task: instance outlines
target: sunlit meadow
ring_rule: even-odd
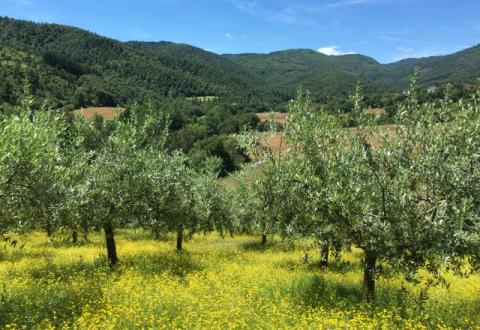
[[[307,243],[297,242],[294,247],[278,239],[273,240],[264,248],[258,244],[258,237],[247,236],[227,237],[198,235],[186,242],[183,253],[174,252],[173,237],[166,237],[161,241],[153,240],[149,234],[141,231],[125,230],[118,233],[119,268],[111,271],[106,264],[102,236],[98,234],[91,237],[91,242],[74,245],[60,235],[49,241],[42,233],[19,237],[17,247],[2,247],[0,254],[0,328],[14,329],[19,328],[128,329],[168,328],[191,329],[279,329],[286,328],[309,329],[373,329],[480,328],[480,276],[461,277],[447,276],[450,287],[436,286],[426,291],[428,299],[421,292],[423,285],[413,286],[385,269],[379,280],[375,306],[361,304],[360,284],[362,277],[359,251],[344,252],[341,261],[332,261],[327,269],[318,269],[316,249]]]

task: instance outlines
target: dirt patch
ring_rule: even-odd
[[[375,117],[387,115],[387,111],[385,109],[381,108],[369,108],[371,109],[366,109],[363,111],[365,115],[366,114],[367,114],[375,116]]]
[[[84,108],[76,110],[72,112],[75,117],[82,116],[87,119],[91,119],[98,115],[99,116],[103,118],[105,120],[111,120],[119,114],[125,110],[123,108],[115,107],[90,107],[88,108]]]
[[[394,125],[383,125],[379,126],[374,126],[367,128],[368,141],[374,149],[379,146],[382,142],[383,138],[381,133],[386,133],[390,137],[397,137],[397,132],[398,126]],[[285,151],[288,147],[283,137],[283,132],[271,134],[269,133],[263,133],[261,140],[262,145],[269,148],[272,152],[277,153],[280,151]],[[348,130],[352,132],[352,135],[356,130],[356,128],[348,128]]]
[[[287,113],[275,112],[273,112],[273,118],[274,122],[283,126],[286,123],[287,119]],[[265,122],[269,120],[270,114],[270,112],[259,112],[261,113],[257,113],[257,115],[261,122]]]

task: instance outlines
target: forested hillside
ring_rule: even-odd
[[[455,83],[474,83],[476,79],[480,77],[480,45],[469,48],[453,54],[445,56],[438,56],[416,59],[408,59],[386,65],[391,73],[389,77],[385,78],[386,82],[392,85],[403,87],[407,86],[409,82],[408,76],[415,67],[419,67],[419,82],[424,85],[428,85],[445,84],[450,82]]]
[[[223,96],[231,94],[248,96],[254,94],[245,83],[232,83],[233,78],[217,79],[216,78],[229,75],[225,72],[218,72],[204,64],[200,64],[181,57],[152,55],[128,46],[121,42],[103,37],[80,29],[53,24],[39,24],[0,17],[0,47],[2,51],[2,64],[2,75],[8,75],[8,85],[20,86],[23,79],[30,76],[20,70],[15,75],[7,74],[10,66],[21,67],[28,71],[35,71],[34,75],[48,71],[52,80],[67,80],[69,89],[65,90],[62,84],[54,86],[36,83],[38,79],[32,79],[31,84],[36,96],[52,94],[54,89],[60,89],[64,95],[50,95],[65,105],[75,107],[94,105],[113,106],[130,102],[158,98],[164,96],[195,96],[214,95]],[[6,87],[2,87],[2,95],[8,93],[2,100],[15,101],[15,94]],[[35,61],[34,68],[24,60],[26,54]],[[13,56],[12,50],[19,53],[25,55]],[[8,52],[8,57],[4,56]]]
[[[218,55],[192,46],[167,42],[122,42],[104,37],[78,28],[54,24],[41,24],[0,17],[0,102],[3,106],[16,104],[27,80],[37,103],[48,101],[52,106],[70,109],[91,106],[114,106],[150,100],[159,100],[167,96],[176,97],[214,96],[262,110],[266,108],[283,104],[294,96],[299,84],[310,90],[314,101],[335,108],[342,108],[346,98],[353,93],[358,81],[362,82],[364,92],[372,99],[380,99],[391,93],[397,93],[408,84],[409,78],[416,66],[420,68],[419,84],[424,86],[441,85],[451,82],[462,84],[473,83],[480,74],[480,45],[448,56],[404,60],[396,63],[384,65],[369,57],[358,55],[328,56],[312,50],[302,49],[281,51],[265,54]]]
[[[292,97],[295,93],[296,88],[301,84],[312,92],[312,96],[318,100],[326,100],[333,97],[348,97],[355,88],[357,81],[362,81],[366,88],[367,92],[377,92],[385,89],[374,82],[373,76],[378,70],[383,71],[382,66],[370,58],[359,55],[349,55],[338,57],[332,57],[307,49],[281,51],[268,54],[252,54],[224,55],[229,59],[240,64],[246,69],[252,72],[273,90]]]
[[[424,86],[439,85],[450,83],[473,83],[480,75],[480,46],[476,46],[457,53],[445,56],[439,56],[416,59],[408,59],[389,64],[381,64],[369,57],[356,54],[337,56],[328,56],[312,50],[304,49],[280,51],[267,54],[242,54],[225,56],[261,77],[273,88],[279,90],[288,90],[288,94],[295,90],[294,86],[301,83],[311,90],[314,98],[336,95],[341,96],[351,94],[357,80],[363,81],[367,87],[367,92],[390,91],[398,92],[408,86],[410,78],[417,66],[419,70],[419,83]]]
[[[229,90],[234,90],[242,95],[255,96],[259,96],[260,89],[263,95],[267,92],[264,88],[262,91],[255,83],[255,76],[241,66],[229,60],[222,56],[190,45],[167,42],[144,42],[132,41],[125,44],[145,54],[158,58],[170,67],[183,71],[188,72],[196,76],[202,77],[206,80],[213,81],[222,86],[228,86]]]

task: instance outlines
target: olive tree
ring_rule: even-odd
[[[81,119],[77,127],[78,133],[84,137],[83,145],[86,149],[86,165],[83,171],[84,180],[78,181],[75,189],[76,199],[76,208],[82,210],[77,218],[88,217],[90,223],[103,229],[105,236],[107,254],[110,265],[115,265],[118,261],[114,229],[118,226],[137,225],[148,216],[148,204],[144,193],[149,190],[151,183],[150,161],[154,154],[166,154],[165,145],[168,123],[167,118],[150,107],[142,108],[134,105],[125,115],[117,117],[112,121],[101,123]],[[90,132],[100,132],[100,138],[95,140],[88,136]],[[95,125],[101,125],[98,130]]]
[[[263,134],[257,132],[245,131],[236,137],[239,143],[257,162],[256,166],[244,170],[241,175],[236,178],[236,202],[235,213],[240,226],[245,231],[260,231],[261,237],[261,245],[267,244],[267,235],[275,232],[279,229],[278,222],[283,218],[278,214],[282,209],[277,206],[274,202],[282,200],[282,189],[280,188],[282,167],[284,159],[282,152],[282,146],[277,150],[271,145],[269,141],[273,140],[279,132],[278,127],[273,118],[273,114],[270,114],[267,123],[267,132]],[[251,171],[258,171],[259,168],[262,173],[259,178],[252,182],[246,178],[252,175]]]
[[[472,243],[478,236],[478,166],[478,150],[474,146],[478,138],[478,101],[474,100],[467,106],[460,104],[455,105],[445,101],[440,104],[419,104],[416,100],[414,84],[406,93],[406,101],[397,112],[398,125],[391,127],[376,127],[361,111],[359,92],[354,99],[355,107],[352,114],[358,127],[344,130],[336,117],[311,110],[308,94],[302,93],[291,103],[285,134],[286,141],[290,147],[281,166],[273,173],[267,171],[265,175],[277,177],[277,192],[275,200],[279,226],[302,236],[311,235],[320,240],[339,242],[348,245],[353,244],[364,251],[363,297],[368,301],[373,299],[378,260],[382,261],[411,278],[419,267],[424,267],[436,274],[445,259],[458,251],[461,245],[467,251],[467,236]],[[468,186],[460,177],[470,178]]]
[[[34,112],[29,109],[25,109],[29,111],[19,111],[18,115],[0,118],[0,203],[2,210],[2,218],[0,226],[0,231],[26,229],[44,229],[50,236],[57,220],[56,212],[59,201],[59,186],[63,175],[66,169],[62,165],[62,156],[60,150],[60,141],[64,126],[62,118],[56,112],[39,110]]]
[[[176,232],[176,247],[179,251],[183,249],[184,235],[190,237],[197,232],[209,232],[215,230],[222,232],[226,229],[231,231],[232,225],[229,201],[217,183],[219,161],[215,159],[209,159],[201,166],[199,170],[188,167],[186,157],[180,153],[175,153],[169,156],[157,159],[153,158],[149,166],[150,175],[150,189],[147,197],[150,213],[148,220],[145,225],[158,235],[162,232]]]

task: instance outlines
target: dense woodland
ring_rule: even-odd
[[[358,81],[362,82],[368,106],[388,106],[403,88],[407,87],[410,76],[417,66],[420,71],[419,85],[424,87],[445,86],[447,82],[459,85],[472,84],[480,74],[479,55],[480,50],[478,46],[447,56],[407,60],[385,65],[378,63],[374,59],[361,55],[327,56],[311,50],[291,50],[262,54],[218,55],[192,46],[165,42],[122,42],[103,37],[77,28],[53,24],[41,24],[1,17],[0,22],[0,52],[1,66],[0,99],[3,108],[16,103],[26,77],[30,80],[32,91],[38,102],[49,101],[55,108],[62,107],[70,110],[81,107],[94,106],[124,106],[134,102],[144,103],[148,100],[158,100],[169,97],[216,96],[227,102],[241,103],[256,110],[286,109],[286,102],[293,98],[299,84],[311,91],[313,101],[334,110],[346,111],[349,107],[347,99],[353,92]]]

